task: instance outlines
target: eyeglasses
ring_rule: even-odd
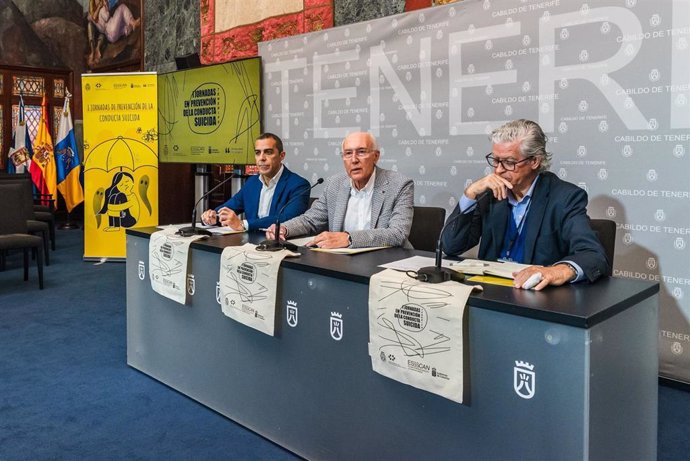
[[[517,161],[510,159],[501,160],[494,157],[493,153],[488,153],[485,157],[489,165],[493,167],[493,168],[497,168],[500,163],[506,171],[514,171],[518,164],[534,159],[534,157],[529,157],[519,161]]]
[[[374,150],[367,148],[360,148],[353,150],[346,150],[341,152],[343,159],[351,160],[355,156],[361,159],[367,157]]]

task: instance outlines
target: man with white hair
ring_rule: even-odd
[[[493,149],[485,158],[494,169],[492,173],[468,185],[449,219],[449,226],[443,237],[444,251],[450,255],[460,255],[480,242],[479,258],[483,260],[504,260],[533,265],[515,274],[514,287],[540,290],[549,285],[557,285],[584,280],[593,282],[603,275],[610,275],[611,269],[602,246],[590,225],[586,210],[588,199],[585,191],[547,171],[552,155],[545,150],[547,138],[537,123],[522,119],[507,123],[493,131],[490,137]],[[530,279],[537,284],[525,283]]]
[[[368,132],[357,132],[347,135],[342,144],[342,156],[345,172],[327,178],[322,194],[305,213],[286,222],[280,228],[281,238],[316,235],[307,245],[322,248],[355,248],[379,246],[400,246],[412,248],[408,240],[413,215],[414,193],[413,181],[396,172],[379,168],[377,164],[380,154],[375,138]],[[275,224],[266,233],[267,239],[275,240]]]

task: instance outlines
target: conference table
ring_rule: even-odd
[[[498,459],[573,460],[655,459],[657,450],[657,380],[658,284],[609,277],[595,283],[550,287],[540,292],[486,284],[483,292],[471,295],[465,311],[464,358],[464,398],[461,404],[374,373],[369,355],[368,294],[370,276],[383,269],[379,265],[416,255],[434,256],[426,252],[393,248],[352,255],[338,255],[300,248],[300,257],[283,259],[279,270],[275,336],[269,336],[224,316],[215,296],[223,247],[261,241],[262,233],[247,233],[217,236],[191,243],[188,272],[193,278],[185,306],[154,293],[148,275],[149,237],[157,228],[127,229],[127,364],[308,460]],[[331,313],[339,314],[342,337],[331,333]],[[530,381],[530,396],[517,386],[517,374]]]

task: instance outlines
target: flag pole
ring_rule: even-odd
[[[58,181],[57,188],[63,196],[67,213],[67,217],[66,221],[60,225],[59,229],[79,229],[80,227],[78,223],[72,219],[71,211],[77,206],[83,203],[83,192],[82,185],[74,182],[79,170],[74,172],[75,168],[81,168],[78,155],[78,151],[72,123],[69,105],[72,94],[65,88],[65,100],[63,106],[62,116],[59,125],[57,140],[54,150]]]
[[[65,222],[61,224],[58,228],[62,230],[69,230],[80,229],[80,227],[78,223],[71,218],[71,212],[67,211],[67,218]]]

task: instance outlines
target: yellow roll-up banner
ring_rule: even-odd
[[[84,259],[99,259],[103,258],[122,259],[126,256],[125,229],[130,228],[154,226],[158,224],[157,77],[155,73],[119,73],[115,74],[82,74],[82,87],[84,142]]]

